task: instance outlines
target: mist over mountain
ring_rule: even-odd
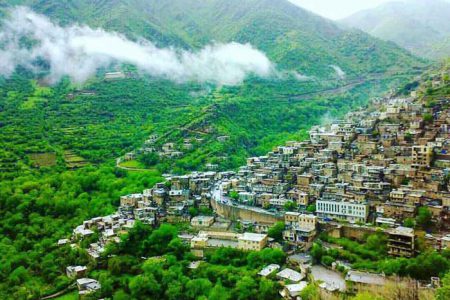
[[[369,10],[364,10],[342,20],[342,23],[352,27],[358,28],[376,37],[386,40],[394,42],[417,55],[428,58],[435,59],[441,59],[450,56],[450,2],[443,0],[409,0],[405,1],[394,1]]]
[[[36,12],[45,14],[62,25],[67,25],[75,23],[88,25],[94,28],[98,27],[108,31],[116,31],[125,35],[131,39],[145,38],[153,42],[156,46],[163,47],[171,46],[186,49],[199,49],[213,42],[225,43],[236,42],[243,44],[249,43],[257,49],[263,52],[282,69],[295,70],[302,74],[324,78],[336,78],[335,66],[350,76],[358,76],[362,74],[395,71],[417,63],[417,59],[395,45],[375,39],[364,33],[353,30],[343,30],[333,22],[315,15],[292,4],[285,0],[231,0],[227,1],[215,0],[202,1],[194,0],[138,0],[124,1],[120,0],[94,1],[81,0],[75,1],[37,0],[9,0],[8,5],[28,5]]]

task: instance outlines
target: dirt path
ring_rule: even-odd
[[[40,298],[40,300],[52,299],[63,295],[74,289],[76,287],[76,283],[73,283],[73,284],[67,287],[63,290],[58,292],[51,295],[50,295]]]

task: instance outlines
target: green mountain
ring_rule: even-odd
[[[337,65],[347,73],[355,76],[372,72],[380,72],[393,71],[413,65],[417,62],[416,58],[392,44],[380,41],[358,31],[341,29],[335,23],[310,13],[292,4],[286,0],[163,0],[159,1],[151,0],[70,0],[66,1],[48,0],[9,0],[9,3],[30,5],[37,12],[43,13],[64,24],[76,22],[124,33],[131,37],[144,37],[162,46],[179,46],[187,48],[198,48],[212,41],[224,42],[235,41],[243,43],[250,43],[267,54],[275,62],[283,68],[295,69],[310,76],[331,77],[334,73],[329,65]]]
[[[9,78],[0,78],[0,299],[38,299],[63,290],[72,284],[65,275],[66,265],[92,264],[84,250],[57,246],[57,240],[69,237],[73,229],[87,219],[115,212],[120,195],[142,191],[162,180],[161,174],[168,171],[179,173],[204,169],[208,163],[217,164],[219,170],[238,168],[251,155],[264,153],[287,140],[304,138],[310,126],[320,123],[324,116],[339,117],[349,110],[366,104],[369,98],[379,96],[411,79],[426,63],[391,43],[379,40],[359,31],[344,30],[332,22],[309,13],[283,0],[198,0],[66,0],[9,0],[0,2],[0,12],[7,13],[6,8],[15,4],[28,5],[62,24],[79,23],[121,32],[132,38],[146,37],[159,45],[198,49],[213,40],[247,42],[264,51],[283,70],[296,70],[314,78],[308,81],[300,81],[293,78],[250,78],[241,86],[223,87],[194,83],[179,84],[138,74],[133,66],[120,66],[134,75],[123,80],[103,81],[104,69],[82,86],[75,86],[66,79],[51,87],[30,72],[21,68]],[[143,156],[128,164],[145,164],[146,170],[132,171],[117,167],[116,158],[141,147],[148,136],[158,134],[161,139],[156,146],[170,141],[180,148],[187,140],[202,139],[178,158],[156,160]],[[128,256],[131,262],[118,266],[112,258],[98,273],[88,275],[100,279],[105,297],[111,298],[118,288],[142,272],[130,267],[142,262],[135,256]],[[345,79],[338,79],[331,65],[339,66],[347,75]],[[243,277],[241,270],[230,269],[229,273],[239,279]],[[263,291],[279,291],[276,287],[266,287]],[[229,140],[219,141],[218,136],[229,136]],[[118,275],[113,278],[108,275],[110,271]],[[272,298],[268,292],[258,292]],[[150,240],[147,245],[158,245]]]
[[[450,24],[449,20],[450,12],[450,2],[443,0],[411,0],[407,1],[386,3],[376,8],[359,12],[341,21],[345,25],[358,28],[376,37],[386,40],[394,42],[417,55],[432,59],[442,59],[450,56]]]

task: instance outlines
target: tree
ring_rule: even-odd
[[[239,193],[236,191],[232,190],[232,192],[231,190],[229,194],[230,198],[231,198],[236,201],[239,199]]]
[[[272,264],[277,264],[282,265],[285,261],[286,257],[285,253],[281,250],[279,249],[275,249],[267,248],[260,251],[255,251],[248,254],[247,259],[247,265],[252,268],[254,269],[259,268],[265,265]]]
[[[407,273],[413,278],[421,280],[428,280],[432,277],[442,276],[449,271],[450,267],[450,262],[443,256],[436,252],[426,252],[422,253],[414,259],[409,261],[409,263],[406,269]]]
[[[450,273],[447,273],[443,278],[441,282],[441,287],[437,289],[436,298],[436,300],[445,300],[450,299]]]
[[[179,259],[181,259],[188,250],[189,249],[187,245],[186,245],[178,238],[173,238],[168,245],[168,251],[173,254]]]
[[[214,287],[210,291],[208,299],[211,300],[227,300],[231,298],[231,296],[229,292],[226,288],[224,288],[220,280],[218,280]]]
[[[174,300],[183,299],[184,294],[183,291],[183,284],[180,282],[173,280],[167,285],[167,289],[165,293],[166,298],[170,300]]]
[[[430,113],[425,113],[423,116],[423,121],[427,124],[432,123],[433,119],[433,115],[429,114]]]
[[[410,132],[406,132],[404,137],[405,141],[410,142],[414,141],[413,140],[413,136]]]
[[[151,167],[156,165],[158,163],[159,159],[159,157],[157,153],[152,152],[150,153],[141,155],[140,157],[140,161],[147,167]]]
[[[269,228],[268,232],[268,236],[275,239],[275,240],[280,242],[281,241],[283,240],[283,232],[285,228],[285,223],[283,222],[278,222],[273,225],[273,226]]]
[[[216,250],[209,256],[207,260],[211,263],[213,264],[228,265],[232,264],[230,265],[240,266],[245,264],[246,263],[245,258],[246,258],[245,254],[241,251],[237,249],[226,247],[221,247]]]
[[[296,211],[298,209],[298,205],[294,202],[293,201],[289,201],[284,205],[284,209],[287,211]]]
[[[315,263],[317,263],[321,261],[322,255],[323,257],[324,251],[322,245],[319,243],[314,243],[311,249],[310,253]]]
[[[314,213],[316,210],[316,206],[313,204],[309,205],[308,205],[306,210],[311,213]]]
[[[425,229],[429,228],[431,225],[432,215],[428,207],[421,207],[418,209],[418,213],[416,219],[416,223],[420,226]]]
[[[118,290],[118,291],[114,293],[113,298],[113,300],[126,300],[130,299],[130,295],[129,295],[125,292],[122,290]]]
[[[367,249],[378,252],[381,255],[385,255],[387,251],[387,237],[382,233],[378,233],[368,236],[368,237],[365,245]]]
[[[198,215],[198,209],[194,207],[190,207],[189,210],[188,210],[191,217],[194,217]]]
[[[236,286],[233,290],[236,299],[240,300],[253,299],[254,295],[256,295],[258,286],[256,282],[252,277],[248,276],[244,276],[242,279],[237,282]]]
[[[199,278],[199,279],[190,280],[186,285],[186,296],[190,299],[197,299],[201,296],[207,296],[210,292],[212,288],[212,283],[207,279],[203,278]]]
[[[319,288],[316,283],[310,283],[307,287],[300,292],[300,296],[302,300],[319,300],[320,298]]]
[[[143,249],[144,247],[144,256],[162,255],[166,253],[168,248],[169,243],[175,238],[177,237],[177,228],[169,224],[162,224],[159,228],[153,231],[150,235],[144,242]]]
[[[134,277],[130,280],[129,287],[131,293],[134,298],[139,299],[156,299],[160,297],[161,287],[152,274],[140,275]]]
[[[321,262],[322,264],[327,266],[331,266],[332,264],[335,260],[333,257],[325,255],[321,257]]]
[[[258,295],[258,299],[265,300],[270,300],[275,299],[278,297],[279,285],[277,282],[272,281],[265,278],[262,278],[259,284]]]
[[[415,227],[415,220],[412,218],[406,218],[403,223],[403,225],[404,227],[413,228]]]

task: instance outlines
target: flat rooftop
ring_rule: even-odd
[[[391,234],[399,235],[412,236],[410,237],[414,236],[414,229],[406,227],[400,226],[398,227],[393,229],[388,232]]]
[[[261,234],[245,232],[242,236],[239,237],[239,240],[246,240],[260,242],[264,240],[268,236],[265,234]]]

